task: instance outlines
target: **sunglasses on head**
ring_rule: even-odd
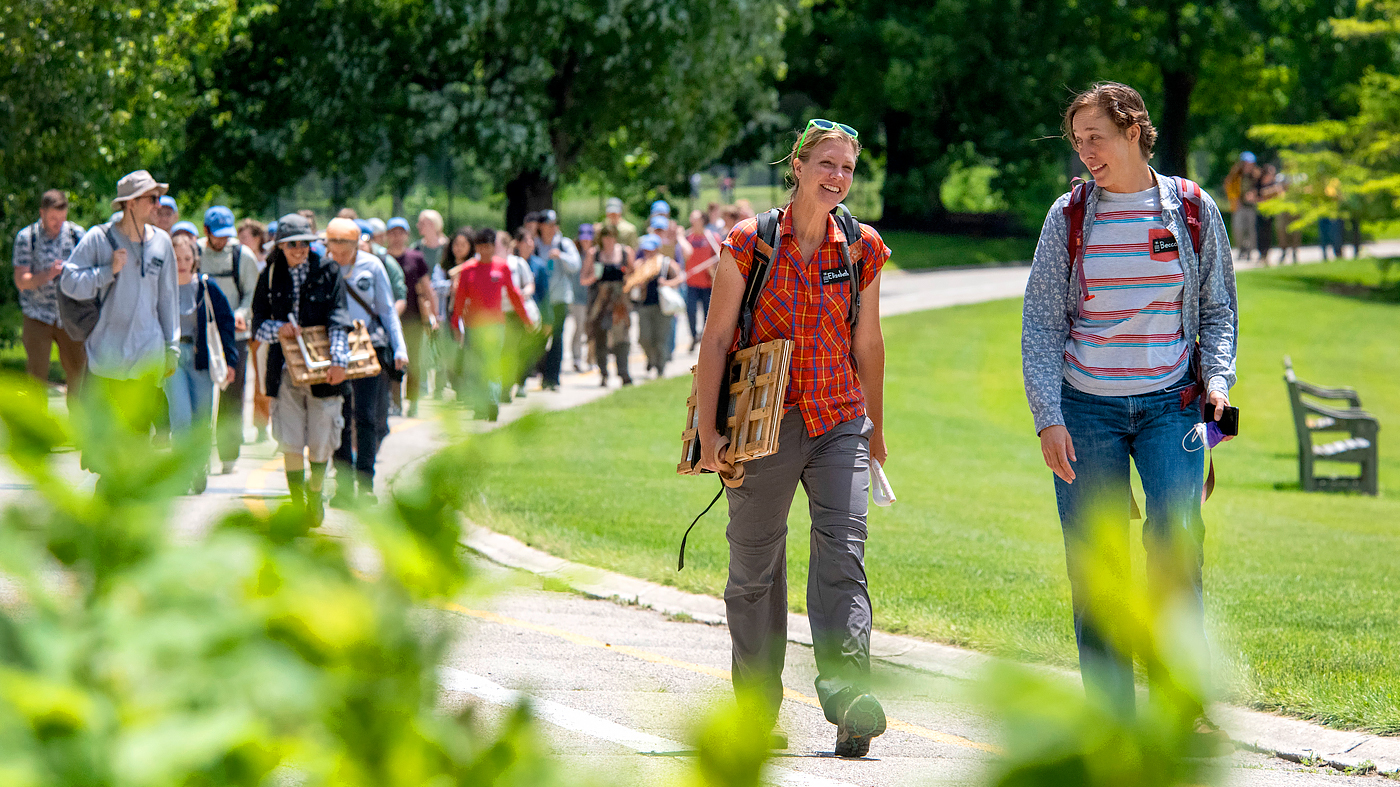
[[[814,118],[806,126],[798,144],[797,151],[799,154],[805,142],[805,138],[808,132],[814,127],[824,131],[828,131],[834,129],[838,129],[855,139],[859,139],[859,132],[855,129],[848,125],[824,119]]]
[[[295,249],[309,248],[310,242],[305,240],[299,240],[295,241],[289,241],[283,242],[279,245]]]

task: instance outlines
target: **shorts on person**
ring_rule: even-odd
[[[306,449],[310,463],[328,462],[341,443],[343,426],[343,396],[319,397],[313,395],[309,387],[294,385],[284,378],[276,396],[271,400],[270,421],[272,436],[278,441],[280,452],[299,454]]]

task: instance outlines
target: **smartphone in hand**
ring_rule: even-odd
[[[1230,436],[1237,436],[1239,425],[1239,408],[1231,406],[1224,406],[1222,415],[1217,423],[1217,425],[1223,435]]]

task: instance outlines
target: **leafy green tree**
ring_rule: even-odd
[[[69,191],[78,217],[104,217],[117,179],[128,170],[157,165],[183,146],[183,122],[205,99],[198,88],[199,79],[223,50],[233,24],[236,0],[126,0],[116,3],[87,0],[12,0],[0,16],[0,122],[5,130],[0,139],[0,246],[6,264],[10,259],[9,245],[19,227],[36,219],[39,193],[52,187]],[[14,341],[20,318],[8,272],[0,286],[0,342]]]
[[[1295,228],[1313,224],[1320,218],[1379,219],[1400,216],[1400,115],[1400,75],[1372,68],[1353,87],[1358,110],[1348,117],[1293,124],[1259,124],[1249,130],[1250,136],[1280,149],[1286,172],[1296,177],[1296,183],[1281,197],[1261,203],[1261,210],[1295,216]],[[1353,48],[1379,43],[1390,49],[1400,45],[1400,1],[1384,0],[1359,4],[1357,16],[1334,19],[1330,24],[1336,36]]]
[[[1007,173],[1034,179],[1042,166],[1064,161],[1065,150],[1058,138],[1058,120],[1068,85],[1084,84],[1103,61],[1093,42],[1098,22],[1072,5],[1048,0],[939,0],[935,2],[855,0],[815,2],[799,25],[790,26],[786,42],[791,70],[780,89],[807,96],[815,106],[862,131],[861,141],[885,166],[883,224],[898,227],[939,227],[946,211],[939,195],[942,182],[957,163],[1006,163]]]

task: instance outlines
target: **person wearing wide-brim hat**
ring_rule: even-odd
[[[100,301],[99,317],[85,340],[92,402],[100,408],[92,410],[92,428],[82,430],[84,438],[94,441],[84,448],[84,466],[103,474],[108,468],[103,458],[89,450],[96,445],[113,445],[113,427],[122,427],[139,436],[147,434],[158,408],[165,405],[160,381],[174,371],[179,359],[179,325],[177,275],[170,235],[152,223],[160,198],[168,189],[168,184],[157,182],[146,169],[130,173],[120,180],[111,207],[122,212],[120,222],[94,227],[85,234],[64,266],[59,285],[64,295],[78,301]]]
[[[345,286],[337,263],[312,251],[311,244],[318,239],[306,217],[293,213],[278,219],[273,249],[258,280],[252,303],[252,332],[260,345],[263,387],[271,399],[271,431],[284,455],[284,465],[293,507],[305,510],[312,527],[321,525],[324,515],[322,488],[328,463],[341,441],[345,371],[349,361],[348,331],[352,328]],[[279,338],[295,339],[303,327],[326,326],[330,343],[331,360],[326,383],[306,387],[294,385],[284,373],[284,357]],[[304,451],[312,466],[309,479],[304,472]]]

